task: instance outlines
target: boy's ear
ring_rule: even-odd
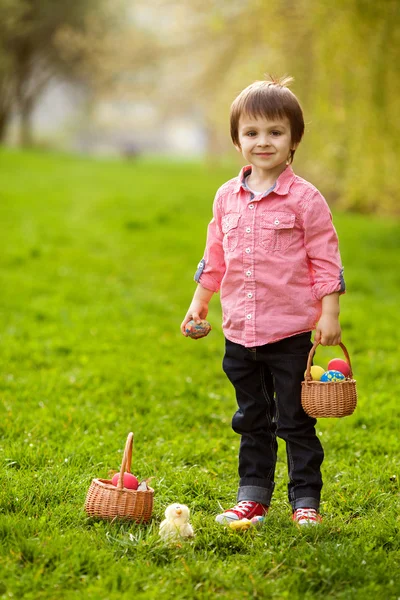
[[[241,153],[241,149],[240,145],[238,145],[234,144],[235,149],[240,153]]]

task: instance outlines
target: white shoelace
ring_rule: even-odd
[[[314,509],[302,508],[300,508],[295,511],[296,516],[296,520],[300,520],[304,519],[308,520],[317,521],[317,511]]]
[[[226,512],[233,512],[237,511],[238,512],[243,516],[253,507],[255,503],[251,501],[241,501],[233,508]]]

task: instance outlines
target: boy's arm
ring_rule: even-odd
[[[304,200],[303,222],[305,247],[310,264],[312,279],[312,291],[315,298],[321,301],[325,297],[338,291],[340,295],[345,292],[345,284],[343,276],[343,269],[338,244],[338,237],[332,222],[332,217],[328,205],[321,194],[316,189],[311,196]]]
[[[194,278],[196,282],[206,289],[215,293],[219,291],[220,287],[225,271],[225,263],[223,247],[223,233],[221,229],[221,222],[222,216],[220,204],[220,195],[218,191],[214,200],[213,207],[213,217],[209,224],[208,223],[206,246],[203,258],[198,265]]]
[[[338,237],[332,222],[332,217],[326,201],[317,190],[305,200],[303,217],[305,245],[313,278],[313,294],[315,298],[321,301],[322,307],[321,315],[315,330],[315,340],[324,345],[338,345],[341,340],[341,330],[339,322],[339,296],[345,292],[345,284],[343,276],[343,270],[338,245]]]
[[[199,264],[195,276],[195,280],[198,284],[191,303],[183,321],[181,325],[181,333],[187,337],[185,331],[185,327],[188,321],[192,319],[197,322],[206,318],[208,311],[208,305],[213,294],[218,292],[225,270],[224,252],[222,246],[223,234],[219,225],[221,218],[219,202],[219,190],[214,200],[213,207],[213,217],[208,226],[206,246],[204,257]]]
[[[316,327],[315,336],[315,342],[319,342],[324,346],[331,346],[338,345],[341,340],[341,329],[339,321],[340,308],[339,303],[339,291],[331,294],[327,295],[322,298],[322,311],[321,316]]]
[[[183,335],[187,336],[185,329],[186,324],[192,319],[197,322],[203,319],[205,319],[208,313],[208,305],[214,293],[214,292],[210,290],[205,288],[200,284],[198,284],[191,303],[189,308],[181,325],[181,331]]]

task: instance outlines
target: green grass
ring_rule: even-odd
[[[343,340],[351,354],[360,402],[354,415],[342,420],[320,420],[317,428],[325,449],[322,526],[300,531],[292,525],[286,495],[287,478],[284,446],[280,443],[276,492],[265,528],[237,533],[214,524],[215,514],[235,501],[238,439],[229,426],[236,405],[232,388],[222,372],[223,339],[218,298],[213,299],[209,317],[214,329],[207,339],[195,341],[181,337],[179,326],[194,290],[193,273],[203,252],[205,231],[216,187],[235,174],[235,169],[145,161],[112,162],[2,150],[0,154],[0,221],[1,225],[0,292],[0,598],[53,599],[189,598],[358,599],[399,599],[399,438],[400,223],[354,215],[334,214],[340,238],[348,292],[342,299]],[[155,502],[153,518],[149,526],[111,523],[89,520],[82,507],[92,477],[107,477],[110,469],[118,470],[128,431],[135,433],[132,471],[141,478],[154,476]],[[197,537],[178,546],[166,546],[157,535],[165,507],[174,500],[189,504]],[[340,349],[319,349],[316,361],[323,364]]]

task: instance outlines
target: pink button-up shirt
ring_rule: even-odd
[[[329,208],[324,198],[313,185],[294,174],[290,166],[281,174],[272,188],[264,193],[255,194],[246,187],[245,178],[251,171],[251,165],[243,168],[239,176],[225,183],[217,192],[213,207],[213,218],[209,224],[205,253],[194,278],[205,288],[220,293],[223,316],[223,331],[227,338],[246,347],[255,347],[314,329],[321,314],[321,298],[336,291],[342,293],[345,289],[337,236]]]

